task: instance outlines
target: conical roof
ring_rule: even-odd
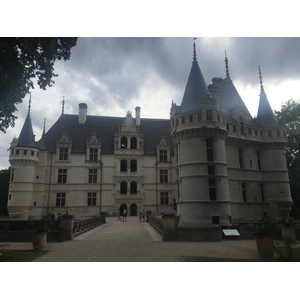
[[[32,126],[30,114],[31,104],[31,93],[30,96],[28,108],[28,113],[21,131],[18,141],[17,147],[22,147],[37,148],[35,141],[35,135],[34,137]]]
[[[37,148],[35,141],[35,137],[33,133],[32,125],[30,115],[28,114],[25,121],[18,139],[18,142],[17,147],[22,147]]]
[[[257,116],[257,121],[264,127],[276,127],[280,126],[279,122],[278,121],[274,115],[271,107],[266,95],[262,82],[262,78],[260,68],[259,66],[259,72],[261,89],[260,94],[259,106]]]
[[[194,45],[194,55],[192,65],[188,79],[181,105],[180,113],[184,113],[196,110],[199,110],[201,105],[201,101],[205,99],[209,95],[210,95],[205,81],[197,61],[196,57],[195,44]]]

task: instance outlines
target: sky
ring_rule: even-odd
[[[76,47],[72,48],[70,61],[56,61],[54,71],[59,75],[55,79],[55,84],[43,91],[37,86],[31,92],[31,117],[36,141],[40,139],[46,117],[46,133],[62,113],[62,100],[65,100],[64,113],[69,114],[78,114],[78,104],[84,101],[88,106],[88,115],[116,116],[123,117],[129,109],[135,115],[135,106],[141,106],[141,118],[159,118],[168,119],[172,100],[179,106],[182,99],[192,62],[194,37],[90,37],[78,38]],[[300,38],[254,37],[241,38],[213,37],[198,37],[195,41],[198,62],[207,84],[211,83],[212,77],[225,77],[225,50],[229,63],[229,70],[231,78],[253,118],[257,113],[260,90],[258,67],[260,65],[264,88],[272,108],[279,111],[282,104],[289,99],[300,100],[300,61],[299,57],[300,49]],[[9,164],[7,151],[13,138],[18,137],[27,114],[29,97],[28,95],[21,104],[17,106],[18,110],[16,114],[18,118],[14,127],[8,129],[6,133],[0,133],[0,169],[7,168]]]

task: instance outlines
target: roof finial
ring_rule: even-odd
[[[225,51],[225,63],[226,73],[226,77],[230,78],[229,71],[228,60],[226,50]]]
[[[62,108],[62,116],[64,113],[64,108],[65,102],[64,97],[63,95]]]
[[[28,116],[30,116],[31,108],[31,93],[29,93],[30,95],[28,109]]]
[[[197,38],[194,38],[193,41],[194,41],[193,44],[193,50],[194,48],[193,53],[193,62],[196,62],[197,60],[196,54],[196,50],[195,41]]]
[[[259,72],[259,76],[261,88],[262,86],[263,88],[263,84],[261,72],[260,65],[258,66]]]

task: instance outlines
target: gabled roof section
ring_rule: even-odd
[[[22,147],[37,148],[37,146],[35,142],[35,135],[34,137],[32,126],[30,114],[31,102],[31,94],[30,96],[28,109],[28,113],[21,131],[20,135],[19,135],[17,147]]]
[[[181,105],[180,113],[184,113],[192,111],[199,110],[201,105],[201,101],[207,98],[210,94],[203,76],[197,61],[196,55],[195,44],[194,42],[194,52],[192,65],[188,79]]]
[[[94,116],[87,116],[85,124],[79,124],[78,119],[78,115],[73,115],[63,114],[43,137],[43,141],[47,150],[52,153],[56,152],[56,147],[57,141],[63,132],[66,132],[72,140],[72,153],[85,153],[87,141],[94,132],[96,134],[98,139],[101,140],[101,153],[106,154],[114,154],[114,139],[115,133],[119,132],[119,130],[124,122],[124,118],[120,117]],[[170,120],[166,119],[147,119],[141,118],[141,123],[139,129],[140,133],[143,134],[144,142],[144,154],[156,154],[156,145],[162,136],[167,137],[169,145],[171,146],[171,151],[173,154],[172,142],[170,136]]]
[[[281,126],[278,121],[274,115],[271,107],[264,90],[261,73],[260,66],[259,67],[260,88],[260,96],[258,112],[257,117],[257,121],[264,127],[279,127]]]
[[[248,119],[248,122],[252,120],[254,121],[250,113],[242,99],[239,94],[230,77],[229,73],[229,69],[227,56],[225,51],[225,58],[226,76],[218,88],[218,110],[224,113],[229,117],[230,116],[232,117],[234,113],[238,112]]]

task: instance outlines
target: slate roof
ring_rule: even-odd
[[[34,137],[32,126],[30,114],[28,113],[19,136],[17,145],[18,147],[22,147],[37,148],[37,146],[35,142],[35,135]]]
[[[78,115],[63,114],[48,131],[39,142],[41,146],[43,142],[48,151],[53,153],[56,152],[56,145],[58,139],[65,131],[72,140],[72,153],[86,153],[86,147],[87,139],[91,137],[92,133],[95,132],[101,141],[101,152],[104,154],[114,154],[114,136],[119,130],[124,121],[125,117],[91,116],[87,116],[86,123],[84,124],[79,124],[78,119]],[[142,133],[144,138],[144,154],[156,154],[156,146],[161,137],[165,137],[171,147],[171,154],[173,154],[173,147],[170,135],[170,120],[164,119],[151,119],[141,118],[140,133]]]
[[[278,121],[274,115],[271,107],[268,100],[264,90],[263,86],[261,86],[261,90],[260,97],[258,112],[257,117],[257,121],[264,127],[281,127],[281,126]]]
[[[190,72],[185,90],[181,104],[180,113],[184,113],[192,111],[199,110],[201,105],[201,101],[208,97],[210,94],[204,78],[199,66],[196,58],[195,45],[194,46],[194,56]]]

